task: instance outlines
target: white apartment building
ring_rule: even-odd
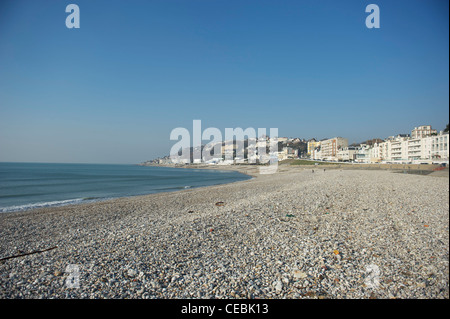
[[[439,134],[435,135],[413,138],[408,136],[400,135],[394,138],[392,137],[381,143],[376,143],[370,151],[370,159],[367,159],[367,162],[404,163],[431,163],[448,162],[449,158],[449,132],[440,132]],[[415,134],[415,136],[421,136],[419,135]]]
[[[370,146],[365,144],[361,144],[359,148],[357,148],[355,155],[355,159],[354,161],[358,163],[370,163],[370,151],[371,147]]]
[[[438,132],[429,125],[415,127],[410,134],[400,134],[396,136],[392,136],[381,142],[370,145],[363,144],[356,148],[348,147],[348,140],[344,138],[339,137],[323,140],[318,142],[313,139],[308,141],[308,153],[311,159],[317,160],[346,161],[353,161],[361,163],[412,163],[416,164],[423,163],[448,163],[450,158],[449,153],[449,132]]]
[[[381,162],[382,147],[376,143],[369,149],[369,162],[372,163],[377,163]]]
[[[354,161],[356,157],[356,154],[358,149],[357,147],[349,146],[348,147],[344,147],[338,151],[337,156],[338,161],[342,161],[347,162]]]
[[[389,141],[391,144],[391,150],[390,159],[392,162],[396,162],[400,163],[409,161],[408,160],[408,138],[399,138],[393,141]]]
[[[407,151],[407,158],[408,162],[413,162],[422,159],[423,154],[422,153],[423,146],[422,139],[423,138],[413,138],[409,140],[408,140],[406,153]]]
[[[422,139],[422,159],[434,161],[448,161],[449,157],[449,133],[440,132],[438,135],[432,136],[427,137]]]
[[[319,145],[319,147],[313,150],[312,149],[311,159],[316,160],[321,160],[323,159],[322,154],[320,147]]]

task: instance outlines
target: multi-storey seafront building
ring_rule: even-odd
[[[421,138],[433,135],[437,135],[437,130],[433,130],[431,126],[432,125],[425,125],[423,126],[415,127],[411,132],[411,138],[415,139],[417,138]]]
[[[348,147],[348,141],[346,138],[338,137],[324,140],[323,139],[320,143],[321,159],[326,160],[333,161],[337,161],[338,159],[338,152],[342,149],[346,147]]]
[[[320,145],[320,141],[316,141],[315,139],[309,139],[307,143],[307,155],[311,157],[312,158],[314,158],[314,155],[313,155],[315,151]]]
[[[436,135],[429,136],[422,139],[422,158],[429,160],[444,160],[448,161],[449,157],[449,132],[443,133],[442,131],[440,134]]]
[[[339,150],[337,154],[337,157],[338,161],[347,162],[354,161],[356,157],[356,154],[358,150],[358,148],[354,146],[347,146],[349,147],[344,147]]]
[[[365,163],[370,162],[371,158],[370,154],[371,146],[366,144],[361,144],[359,148],[357,150],[355,154],[355,159],[354,161],[358,163]]]
[[[373,155],[368,162],[411,163],[448,163],[449,157],[449,133],[442,131],[438,133],[429,126],[421,126],[412,130],[411,135],[399,135],[395,137],[391,137],[380,143],[375,143],[372,152]]]
[[[317,142],[313,140],[308,141],[308,154],[310,154],[311,159],[320,160],[354,161],[360,163],[448,163],[449,159],[449,132],[438,132],[428,125],[416,127],[409,134],[401,134],[390,137],[381,142],[374,143],[373,145],[362,144],[357,147],[348,147],[347,139],[338,137]]]

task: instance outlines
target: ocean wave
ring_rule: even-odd
[[[186,186],[173,186],[158,188],[154,188],[153,191],[159,192],[163,191],[180,190],[192,188],[192,186],[188,185]]]
[[[95,199],[93,198],[75,198],[77,199],[72,199],[57,201],[35,203],[20,205],[5,207],[0,207],[0,213],[11,212],[23,211],[31,209],[41,208],[48,207],[63,206],[73,204],[78,204],[82,202],[93,200]]]

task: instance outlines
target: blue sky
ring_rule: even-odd
[[[408,132],[415,126],[428,124],[439,130],[444,129],[449,120],[449,37],[448,0],[364,1],[360,0],[322,1],[209,0],[110,1],[27,1],[15,0],[0,2],[0,161],[115,163],[136,163],[167,154],[176,141],[169,140],[170,131],[178,126],[192,130],[193,119],[202,119],[202,128],[218,127],[223,133],[226,127],[278,127],[280,136],[308,138],[347,137],[350,143]],[[365,27],[366,5],[374,3],[380,7],[381,29],[369,29]],[[66,5],[76,3],[80,9],[80,29],[66,29]]]

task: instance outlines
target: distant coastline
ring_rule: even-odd
[[[319,165],[315,165],[314,161],[308,165],[304,165],[304,160],[298,160],[293,159],[279,162],[278,171],[284,171],[294,169],[300,170],[307,169],[329,169],[352,170],[386,170],[396,172],[423,174],[423,175],[432,174],[436,176],[448,176],[448,167],[441,171],[442,166],[438,164],[391,164],[353,163],[315,162]],[[139,166],[168,167],[176,168],[193,169],[226,170],[236,171],[254,177],[259,176],[259,168],[265,166],[255,164],[251,165],[247,164],[218,165],[200,164],[174,164],[140,163]]]

